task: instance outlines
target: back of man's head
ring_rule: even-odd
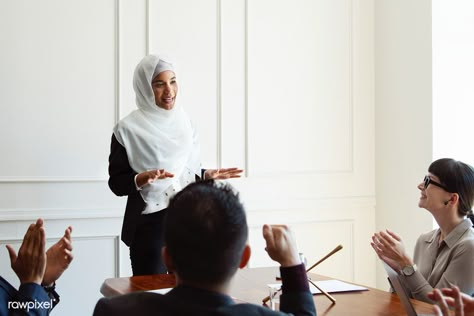
[[[208,285],[220,284],[230,279],[239,266],[242,254],[246,244],[248,235],[248,230],[244,208],[240,201],[238,195],[230,185],[216,182],[211,179],[190,184],[171,199],[164,224],[164,241],[167,251],[173,262],[175,271],[183,281]]]

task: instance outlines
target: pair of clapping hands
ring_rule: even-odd
[[[447,316],[451,315],[450,312],[449,307],[454,307],[454,316],[474,316],[474,298],[466,294],[460,292],[456,286],[451,288],[435,289],[428,295],[430,299],[437,302],[437,305],[434,305],[434,311],[435,315],[440,316]]]
[[[73,259],[71,235],[72,227],[69,226],[65,231],[64,236],[46,251],[46,237],[43,219],[38,219],[35,223],[30,225],[25,235],[22,243],[17,254],[11,245],[6,245],[10,258],[12,268],[18,277],[21,284],[30,283],[35,283],[44,286],[52,286],[67,268]]]

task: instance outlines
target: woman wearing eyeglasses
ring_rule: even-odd
[[[432,302],[427,295],[435,288],[458,286],[461,291],[470,295],[474,295],[474,272],[472,268],[474,264],[474,231],[473,227],[474,217],[472,210],[474,199],[474,168],[462,162],[447,158],[443,158],[435,161],[428,167],[428,173],[418,187],[421,192],[418,206],[427,210],[431,213],[439,226],[439,228],[421,235],[418,239],[415,247],[413,260],[407,253],[400,237],[396,234],[388,230],[373,234],[371,244],[378,257],[400,274],[400,278],[415,299]]]

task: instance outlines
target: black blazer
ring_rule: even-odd
[[[130,166],[126,150],[117,140],[114,134],[112,134],[111,142],[111,146],[109,158],[109,166],[108,170],[109,174],[109,179],[108,184],[113,193],[118,196],[128,196],[126,205],[121,234],[121,239],[127,246],[131,246],[141,213],[144,209],[146,205],[135,185],[135,176],[138,174]],[[205,170],[205,169],[201,169],[201,177]],[[200,180],[200,177],[196,175],[196,181]]]
[[[126,150],[117,140],[114,134],[112,135],[111,144],[111,148],[109,158],[109,179],[108,184],[113,193],[118,196],[128,196],[122,228],[121,237],[122,241],[128,246],[131,244],[141,213],[145,207],[145,203],[136,188],[134,179],[137,174],[130,166]]]
[[[291,292],[282,294],[280,301],[280,308],[281,312],[271,310],[267,307],[248,303],[236,304],[229,296],[200,289],[184,286],[178,286],[165,295],[147,292],[139,292],[107,298],[101,298],[96,305],[93,316],[118,316],[139,315],[143,316],[150,315],[160,316],[183,315],[203,316],[208,315],[238,316],[247,315],[288,315],[287,313],[297,316],[302,315],[316,315],[313,297],[309,291]]]

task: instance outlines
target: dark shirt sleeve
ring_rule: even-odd
[[[280,298],[280,311],[297,315],[316,315],[316,311],[313,296],[309,289],[309,285],[304,264],[290,267],[280,267],[280,272],[282,280],[282,294]]]
[[[9,298],[9,303],[7,303],[8,315],[19,315],[38,316],[49,315],[50,312],[55,305],[54,299],[50,297],[43,287],[37,284],[33,283],[26,283],[21,285],[17,293]]]
[[[119,143],[114,135],[112,135],[111,144],[111,148],[109,158],[109,179],[108,183],[110,188],[114,194],[118,196],[122,196],[129,195],[131,192],[136,191],[135,178],[136,172],[132,169],[129,163],[127,153],[125,148]]]
[[[307,274],[305,268],[303,264],[295,266],[289,267],[280,267],[280,272],[282,280],[282,288],[283,292],[290,291],[309,291],[309,284]]]

